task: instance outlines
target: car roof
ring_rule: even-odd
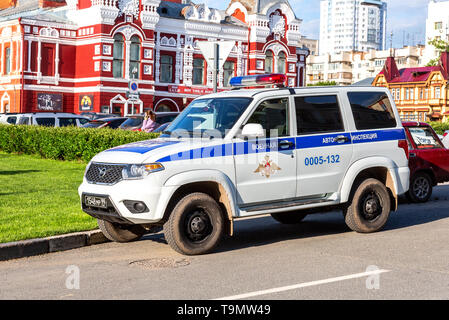
[[[264,96],[283,95],[315,93],[324,92],[322,93],[339,91],[346,92],[385,92],[389,90],[384,87],[351,86],[311,86],[312,87],[289,88],[291,87],[271,88],[260,88],[256,89],[238,88],[233,89],[210,94],[202,96],[196,99],[222,98],[231,97],[247,97]]]
[[[430,125],[424,122],[412,121],[406,121],[401,123],[404,125],[402,126],[407,127],[430,127]]]

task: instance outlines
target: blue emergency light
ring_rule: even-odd
[[[233,87],[244,87],[257,86],[274,85],[283,86],[286,81],[286,76],[283,74],[263,74],[261,75],[254,75],[234,77],[230,79],[230,85]]]

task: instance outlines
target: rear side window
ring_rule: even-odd
[[[43,126],[54,127],[55,125],[55,118],[36,118],[36,123],[39,125]]]
[[[30,123],[30,118],[28,117],[22,117],[21,119],[20,117],[18,124],[21,125],[29,125]]]
[[[348,95],[352,110],[356,127],[359,130],[375,129],[396,127],[397,125],[391,103],[387,95],[382,92],[349,92]]]
[[[73,126],[77,126],[76,122],[76,118],[59,118],[59,126],[62,127]]]
[[[300,135],[330,132],[340,132],[344,131],[344,127],[337,96],[333,95],[328,95],[324,96],[315,96],[295,97],[295,102],[298,134]]]
[[[15,117],[9,117],[7,118],[7,122],[10,124],[16,124],[17,117],[13,116]]]

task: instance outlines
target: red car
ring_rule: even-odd
[[[403,125],[406,132],[409,150],[410,186],[407,196],[412,202],[424,202],[428,201],[432,193],[432,187],[440,183],[449,181],[449,149],[446,149],[436,133],[428,123],[416,122],[404,122]]]

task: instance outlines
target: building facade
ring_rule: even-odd
[[[208,65],[198,45],[199,41],[232,41],[234,45],[219,74],[218,90],[228,90],[229,79],[233,76],[274,72],[287,74],[288,86],[302,86],[304,82],[306,52],[299,47],[301,20],[297,19],[287,1],[249,0],[232,0],[225,11],[214,9],[202,4],[184,3],[180,0],[17,0],[16,6],[0,11],[0,100],[0,112],[27,112],[50,111],[78,112],[88,111],[127,114],[138,113],[150,108],[159,111],[176,111],[182,109],[198,96],[212,92],[214,79],[212,66]]]
[[[394,58],[388,58],[382,71],[376,77],[373,83],[374,86],[388,87],[391,92],[403,120],[425,121],[429,120],[436,121],[447,121],[449,117],[449,52],[444,52],[441,57],[438,66],[413,68],[398,69],[397,65]]]
[[[384,50],[386,46],[386,25],[387,5],[385,1],[373,0],[321,0],[320,7],[320,54],[333,54],[345,51],[369,51],[370,49],[379,50]]]
[[[399,68],[420,67],[422,63],[424,52],[424,46],[414,46],[391,50],[371,50],[367,52],[351,51],[347,51],[336,54],[326,54],[318,56],[309,56],[307,60],[307,84],[315,84],[320,81],[334,81],[339,85],[349,85],[367,78],[373,78],[382,71],[384,65],[388,57],[394,56]]]
[[[319,40],[314,39],[310,39],[306,37],[302,37],[300,41],[300,46],[309,49],[310,56],[311,55],[319,55]]]
[[[434,0],[430,0],[428,7],[428,15],[426,21],[426,50],[424,59],[424,63],[427,64],[430,60],[438,58],[439,54],[434,46],[428,44],[429,40],[438,39],[449,41],[449,1],[442,1],[438,2]]]

